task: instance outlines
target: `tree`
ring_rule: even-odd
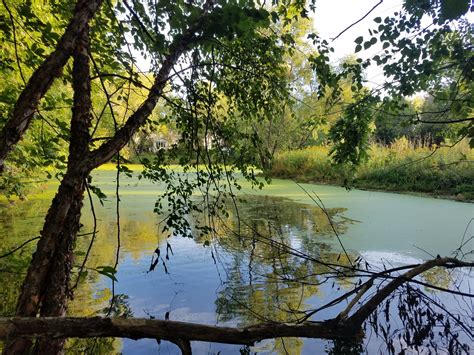
[[[357,66],[349,65],[343,73],[331,80],[338,82],[341,77],[347,77],[347,73],[353,73],[354,89],[360,91],[358,100],[348,106],[344,116],[332,129],[332,138],[335,144],[334,159],[339,162],[346,160],[356,163],[364,157],[372,113],[400,111],[404,109],[406,98],[418,94],[427,94],[438,108],[436,111],[418,111],[406,116],[416,123],[425,124],[452,125],[461,124],[456,133],[458,140],[467,137],[474,147],[473,130],[472,82],[472,26],[464,16],[470,10],[470,1],[437,0],[427,1],[409,0],[404,3],[403,10],[383,19],[378,17],[373,20],[376,27],[369,31],[369,40],[361,36],[355,39],[356,52],[369,48],[379,42],[382,46],[382,51],[367,60],[358,59],[361,68],[366,68],[373,63],[382,66],[387,81],[381,86],[363,93],[361,70]],[[427,117],[434,114],[438,115],[437,119],[431,120]],[[359,148],[354,153],[353,147]]]
[[[180,160],[187,170],[194,169],[196,178],[189,180],[178,179],[164,168],[166,161],[161,154],[153,161],[144,160],[145,170],[142,176],[166,182],[168,190],[164,197],[171,207],[166,228],[178,234],[189,230],[189,221],[182,217],[197,207],[190,199],[195,189],[232,195],[232,188],[238,186],[232,173],[239,170],[255,184],[259,184],[250,166],[255,160],[249,147],[257,132],[239,132],[227,117],[238,116],[241,121],[264,117],[270,122],[290,96],[289,82],[285,78],[285,55],[292,38],[290,33],[267,32],[271,22],[287,24],[308,14],[304,3],[296,1],[267,10],[250,1],[236,3],[224,1],[186,2],[119,2],[115,4],[98,0],[78,0],[73,10],[67,1],[55,3],[53,9],[61,14],[59,24],[52,18],[44,24],[37,2],[26,2],[17,6],[4,0],[2,13],[2,38],[10,44],[4,71],[23,76],[22,68],[27,64],[34,68],[22,88],[11,92],[2,106],[2,130],[0,134],[0,167],[4,174],[15,167],[15,160],[7,160],[15,155],[23,137],[36,141],[43,138],[30,134],[42,105],[46,104],[56,79],[61,78],[73,97],[62,96],[55,102],[72,103],[70,120],[57,120],[53,126],[61,127],[61,138],[68,151],[67,159],[56,158],[66,164],[60,173],[61,183],[48,211],[38,244],[23,285],[16,311],[17,319],[4,321],[0,335],[26,337],[14,339],[7,347],[6,353],[24,353],[32,347],[31,336],[40,336],[33,350],[39,353],[62,351],[63,340],[41,338],[56,328],[52,325],[46,330],[28,330],[22,317],[64,317],[70,290],[70,277],[84,194],[87,189],[100,193],[91,183],[90,174],[93,169],[113,159],[117,162],[117,173],[126,172],[120,152],[146,123],[157,119],[156,106],[162,99],[174,116],[186,152]],[[422,272],[436,266],[463,267],[473,265],[449,258],[438,258],[410,268],[404,275],[392,276],[393,269],[378,274],[361,269],[359,264],[326,266],[347,271],[370,275],[369,280],[348,293],[343,299],[356,295],[347,310],[331,321],[314,324],[306,322],[311,314],[302,317],[299,325],[264,325],[242,330],[213,329],[169,323],[170,331],[163,331],[161,322],[154,334],[122,328],[115,320],[80,320],[78,328],[91,327],[83,336],[122,335],[159,337],[176,342],[185,354],[190,351],[189,340],[221,340],[246,344],[268,337],[297,335],[339,339],[360,333],[362,324],[395,289]],[[346,65],[341,73],[330,71],[327,44],[313,33],[312,40],[319,45],[318,54],[310,58],[318,79],[320,95],[330,92],[330,97],[336,100],[341,91],[339,83],[349,77],[354,83],[356,103],[349,105],[346,118],[334,129],[334,138],[346,137],[336,151],[356,162],[363,150],[368,120],[364,117],[376,100],[369,97],[363,87],[360,63]],[[409,28],[415,28],[424,12],[443,19],[445,1],[434,3],[426,10],[407,0],[405,13],[416,18]],[[453,34],[448,24],[429,33],[435,44],[434,48],[458,48],[466,38],[454,36],[454,43],[447,40]],[[20,49],[17,24],[39,28],[40,46],[28,43]],[[153,76],[151,83],[146,83],[133,58],[132,47],[151,61]],[[355,303],[372,285],[374,281],[388,276],[393,278],[348,317]],[[456,60],[449,69],[461,72],[461,83],[471,85],[462,58],[472,55],[462,47]],[[221,141],[236,142],[239,134],[242,142],[231,147],[238,158],[230,168]],[[402,80],[398,91],[407,95],[420,86],[419,81]],[[141,104],[129,107],[131,92],[143,89],[147,92]],[[385,39],[390,46],[404,50],[404,42],[399,32]],[[222,203],[221,198],[207,203],[203,210],[216,214]],[[213,136],[218,148],[216,157],[208,153],[207,135]],[[222,95],[227,99],[228,109],[224,118],[217,106]],[[397,79],[410,70],[397,67],[386,71]],[[71,333],[56,333],[59,337],[81,335],[71,326]],[[397,26],[407,26],[407,18],[398,19]],[[388,32],[391,27],[390,18],[380,33]],[[93,330],[108,325],[112,333]],[[208,226],[197,226],[203,235],[209,232]],[[444,63],[447,54],[432,59]],[[61,36],[55,26],[66,26]],[[420,83],[431,86],[431,80],[426,79]],[[460,17],[458,10],[448,19]],[[64,329],[66,318],[57,324]],[[112,277],[116,265],[107,271]],[[25,321],[36,329],[34,320]],[[98,136],[104,132],[110,132],[111,136]],[[158,200],[157,210],[164,208]]]

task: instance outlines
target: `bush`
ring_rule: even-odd
[[[334,165],[329,156],[329,147],[310,147],[303,149],[290,151],[279,153],[275,156],[269,175],[276,177],[289,178],[293,178],[299,181],[308,182],[333,183],[333,184],[342,183],[349,175],[350,170],[346,167],[341,165]]]
[[[354,170],[349,166],[333,164],[329,155],[330,147],[311,147],[300,150],[282,152],[276,155],[271,169],[267,174],[274,177],[289,178],[304,182],[311,182],[337,184],[345,184],[351,180],[353,186],[363,188],[393,191],[408,191],[428,193],[439,195],[456,195],[461,199],[474,199],[474,150],[469,148],[467,141],[461,142],[454,147],[416,147],[405,138],[399,138],[391,146],[371,145],[369,153],[369,158]]]

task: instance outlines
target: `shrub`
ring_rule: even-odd
[[[390,146],[373,145],[370,147],[369,158],[354,170],[348,165],[337,165],[332,162],[329,155],[330,147],[325,146],[311,147],[303,149],[278,153],[275,157],[272,168],[267,174],[274,177],[291,178],[299,181],[338,184],[346,184],[347,180],[352,180],[352,184],[356,187],[394,191],[408,191],[430,193],[441,195],[458,195],[463,199],[474,199],[474,150],[469,148],[468,142],[463,141],[452,147],[416,147],[404,137],[398,139]]]

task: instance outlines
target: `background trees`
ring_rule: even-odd
[[[422,94],[435,110],[427,110],[428,107],[417,107],[414,113],[402,117],[410,118],[412,123],[452,125],[458,123],[463,123],[456,131],[457,138],[466,137],[472,141],[472,102],[470,98],[472,91],[472,27],[463,15],[469,10],[470,4],[466,1],[457,2],[446,0],[425,2],[406,1],[402,11],[383,19],[379,17],[374,19],[375,24],[368,39],[362,35],[356,39],[356,52],[369,48],[379,42],[382,46],[382,51],[365,61],[359,60],[362,67],[368,67],[372,62],[382,67],[387,80],[385,84],[369,91],[354,104],[349,106],[344,119],[333,129],[333,137],[337,139],[345,136],[344,142],[336,142],[335,159],[347,157],[353,162],[357,161],[359,154],[353,155],[349,146],[358,146],[363,155],[363,143],[367,138],[366,132],[370,122],[366,117],[372,112],[386,111],[390,114],[391,110],[399,111],[406,108],[406,99],[417,94]],[[436,119],[423,119],[424,115],[435,115]],[[360,76],[356,74],[356,86],[360,87]]]
[[[91,183],[90,172],[111,159],[117,163],[117,198],[120,173],[127,172],[121,152],[143,127],[164,124],[175,127],[179,134],[180,162],[185,171],[193,171],[197,179],[181,179],[164,169],[168,157],[163,154],[143,161],[145,168],[143,176],[167,183],[168,191],[162,198],[171,208],[166,227],[175,234],[184,233],[190,225],[183,216],[198,206],[191,199],[193,191],[232,193],[238,186],[232,173],[238,171],[259,186],[252,166],[268,167],[276,150],[282,147],[303,146],[309,141],[323,139],[316,134],[315,127],[337,118],[328,135],[334,145],[334,160],[358,164],[365,155],[374,112],[399,112],[406,97],[422,91],[431,94],[438,111],[408,113],[409,117],[431,124],[441,122],[462,124],[455,134],[472,138],[472,74],[471,27],[461,16],[467,11],[466,2],[434,1],[428,5],[406,0],[402,13],[375,21],[378,25],[368,40],[358,37],[356,51],[369,48],[378,41],[383,43],[384,52],[368,60],[350,59],[335,70],[329,62],[330,44],[313,33],[308,35],[317,51],[306,54],[307,43],[300,39],[305,30],[293,23],[308,16],[305,4],[297,1],[266,8],[252,2],[202,1],[198,2],[150,1],[111,2],[78,0],[74,7],[62,1],[41,8],[42,2],[13,3],[4,0],[2,10],[1,37],[6,49],[2,54],[1,76],[12,86],[2,86],[1,99],[0,165],[2,172],[2,189],[10,193],[19,193],[19,174],[54,166],[60,185],[50,208],[15,311],[18,316],[62,316],[66,312],[75,239],[80,226],[80,213],[85,190],[101,193]],[[370,90],[363,85],[363,69],[373,62],[383,66],[390,85]],[[61,351],[62,341],[40,341],[36,351]],[[25,339],[12,341],[6,352],[25,352],[32,344]],[[142,73],[137,66],[134,50],[151,62],[150,73]],[[206,201],[202,209],[216,214],[222,201]],[[433,26],[423,27],[422,20],[425,15],[432,19]],[[306,115],[304,111],[314,104],[319,112]],[[462,265],[450,259],[442,259],[445,265]],[[426,114],[440,114],[433,123]],[[162,211],[165,205],[158,202],[155,210]],[[357,315],[357,325],[367,317]],[[292,60],[293,66],[289,71],[287,60]],[[201,225],[204,234],[209,228]]]

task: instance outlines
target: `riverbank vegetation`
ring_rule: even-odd
[[[125,165],[132,160],[144,166],[139,177],[160,185],[164,192],[157,195],[152,212],[166,240],[152,251],[149,274],[162,265],[165,273],[173,250],[167,238],[208,238],[212,259],[221,241],[215,221],[229,215],[225,203],[232,200],[235,214],[239,216],[235,199],[242,177],[254,187],[263,187],[256,170],[270,171],[285,153],[301,173],[352,182],[364,177],[369,185],[392,189],[394,183],[409,189],[441,190],[460,195],[470,193],[469,181],[459,178],[472,154],[428,150],[465,139],[472,149],[474,145],[474,119],[473,32],[468,16],[472,6],[469,0],[404,0],[398,11],[371,20],[367,30],[354,39],[352,54],[342,58],[332,59],[333,47],[313,29],[311,16],[318,8],[315,1],[278,1],[274,2],[211,0],[193,1],[1,0],[0,17],[0,192],[6,196],[23,196],[28,186],[45,177],[57,183],[57,191],[46,212],[37,211],[45,221],[37,237],[22,234],[22,244],[1,256],[22,268],[8,271],[22,276],[22,286],[6,297],[17,298],[17,305],[7,309],[16,319],[0,319],[0,338],[7,338],[5,354],[63,353],[66,337],[112,336],[147,337],[151,335],[123,325],[125,297],[115,293],[124,231],[121,226],[121,178],[132,173]],[[473,297],[454,282],[451,289],[419,281],[419,275],[436,267],[462,268],[474,266],[464,260],[463,243],[450,258],[435,257],[409,266],[377,269],[346,251],[324,202],[310,195],[326,217],[341,250],[335,262],[322,259],[323,245],[311,250],[278,237],[282,229],[265,220],[265,233],[254,227],[246,236],[241,221],[225,232],[237,245],[248,248],[249,288],[255,279],[283,290],[290,284],[302,290],[297,302],[279,302],[279,297],[268,297],[268,306],[286,312],[284,317],[265,317],[250,309],[264,324],[243,328],[213,328],[214,338],[203,337],[210,329],[206,326],[169,323],[171,332],[162,332],[167,321],[144,323],[139,319],[124,322],[151,328],[155,339],[167,339],[180,347],[183,354],[191,354],[191,340],[223,341],[247,346],[261,339],[294,336],[310,336],[331,340],[343,350],[346,339],[359,350],[366,329],[383,330],[387,353],[414,351],[423,344],[436,352],[441,340],[449,353],[464,353],[467,345],[460,341],[459,333],[472,338],[472,332],[457,317],[424,294],[421,285],[458,297]],[[99,315],[118,317],[112,321],[79,320],[75,332],[57,333],[73,320],[65,317],[77,283],[87,282],[88,267],[112,283],[110,303]],[[110,230],[116,235],[114,259],[92,267],[88,257],[97,246],[97,209],[104,207],[106,196],[94,179],[94,170],[112,162],[115,166],[113,192],[115,219]],[[319,323],[320,309],[308,309],[303,305],[308,282],[325,286],[340,278],[352,289],[326,301],[325,309],[336,305],[335,318]],[[401,297],[397,313],[401,322],[409,325],[400,343],[396,329],[388,335],[390,302],[400,289]],[[253,263],[259,251],[274,248],[271,262],[255,270]],[[27,244],[33,250],[20,263],[8,258]],[[375,85],[366,76],[372,66],[381,70],[383,81]],[[112,332],[88,334],[87,326],[108,327]],[[87,227],[81,221],[86,207],[95,221]],[[369,16],[382,0],[354,24],[340,24],[348,29]],[[85,252],[78,250],[78,236],[89,242]],[[400,155],[391,153],[404,144],[403,137],[411,141]],[[390,146],[370,149],[373,140]],[[419,160],[424,174],[411,169]],[[318,161],[325,161],[319,175],[308,169],[320,169]],[[180,170],[166,169],[171,164],[179,164]],[[434,336],[440,325],[445,333]],[[410,147],[419,139],[422,147]],[[237,307],[225,298],[229,309]],[[39,318],[54,319],[48,325]],[[268,277],[271,267],[276,277]],[[229,294],[243,289],[236,286]]]
[[[474,200],[474,152],[465,141],[461,142],[453,147],[417,147],[405,138],[400,138],[388,146],[377,144],[371,144],[368,150],[368,156],[360,165],[355,167],[347,164],[334,164],[330,155],[331,148],[327,146],[308,147],[303,149],[276,153],[271,169],[266,172],[267,176],[291,179],[301,182],[308,182],[341,185],[366,189],[405,192],[417,192],[441,196],[446,196],[461,200]]]

